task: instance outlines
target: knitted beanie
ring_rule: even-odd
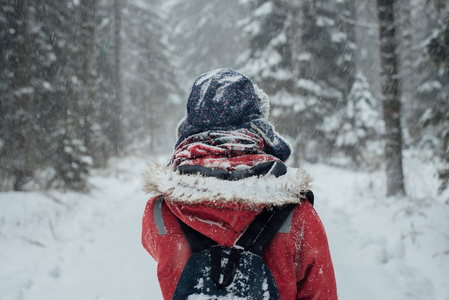
[[[291,155],[291,147],[287,141],[275,131],[274,127],[267,120],[269,112],[269,100],[267,95],[261,90],[256,87],[248,77],[234,70],[225,68],[210,71],[199,76],[194,83],[189,97],[187,103],[187,115],[181,121],[178,126],[178,140],[175,145],[175,149],[185,138],[198,133],[210,130],[220,130],[229,131],[237,129],[245,128],[259,135],[264,140],[264,151],[284,161]]]

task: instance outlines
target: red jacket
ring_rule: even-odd
[[[260,203],[250,205],[243,201],[231,202],[218,202],[214,200],[205,200],[189,203],[185,201],[178,201],[176,194],[171,192],[174,189],[167,184],[163,187],[170,192],[164,193],[164,197],[154,196],[148,201],[143,218],[142,242],[145,248],[158,263],[158,277],[164,299],[171,299],[174,293],[178,279],[191,253],[188,243],[177,221],[175,216],[191,227],[225,246],[231,247],[245,229],[266,204]],[[324,299],[328,300],[337,299],[336,285],[333,267],[324,228],[310,201],[302,200],[301,204],[296,207],[291,217],[271,242],[263,256],[264,261],[272,273],[277,284],[282,299]],[[154,169],[148,173],[152,176],[157,173],[161,173],[160,169]],[[150,177],[151,185],[156,180]],[[171,180],[174,175],[167,175]],[[196,179],[195,184],[201,184]],[[153,191],[154,187],[146,189]],[[183,181],[183,185],[189,184]]]

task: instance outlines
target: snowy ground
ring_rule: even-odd
[[[94,188],[89,194],[65,193],[54,191],[46,193],[0,193],[0,300],[19,300],[61,299],[68,300],[100,299],[115,300],[162,299],[156,277],[156,265],[142,247],[140,241],[140,223],[147,196],[140,189],[140,175],[145,168],[147,158],[133,156],[111,162],[109,169],[98,171],[90,180]],[[423,299],[449,300],[449,208],[435,192],[437,183],[433,176],[433,167],[408,157],[405,166],[407,173],[407,187],[413,196],[406,199],[384,198],[383,172],[367,173],[357,173],[322,165],[308,165],[304,167],[315,177],[314,189],[316,200],[316,209],[320,215],[327,231],[336,273],[340,299],[387,300]]]

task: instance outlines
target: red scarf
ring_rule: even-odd
[[[256,165],[261,162],[278,160],[274,157],[263,152],[264,146],[262,138],[246,129],[239,129],[232,131],[208,131],[193,135],[181,142],[174,152],[171,160],[171,164],[174,169],[181,165],[201,165],[206,167],[215,168],[231,171],[243,166],[251,167]]]

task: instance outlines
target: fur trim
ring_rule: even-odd
[[[184,116],[178,123],[177,127],[176,128],[176,139],[177,137],[178,139],[181,134],[181,130],[183,125],[184,125],[186,118],[186,116]]]
[[[198,175],[182,175],[174,171],[169,167],[162,166],[150,161],[148,170],[143,174],[143,190],[150,194],[156,195],[160,194],[169,198],[173,201],[192,204],[206,201],[219,203],[234,202],[243,202],[249,204],[267,204],[280,206],[289,203],[297,203],[301,201],[301,191],[310,190],[311,178],[302,169],[288,168],[288,172],[284,175],[277,178],[272,176],[251,177],[236,181],[228,181],[210,177],[205,177]]]
[[[270,111],[270,101],[269,97],[262,89],[257,86],[257,84],[253,84],[255,92],[260,101],[260,106],[261,114],[263,118],[268,119]]]

